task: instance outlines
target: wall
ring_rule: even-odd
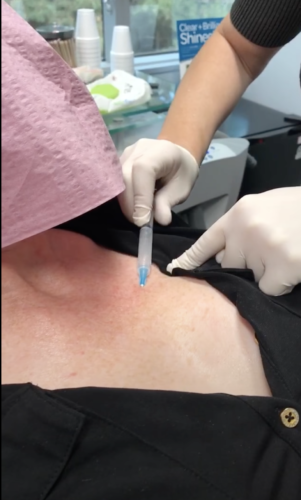
[[[250,100],[289,114],[297,114],[301,117],[301,93],[299,75],[301,60],[301,33],[294,40],[280,50],[272,60],[264,71],[252,85],[247,90],[244,97]]]

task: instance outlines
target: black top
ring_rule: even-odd
[[[28,385],[9,385],[2,388],[3,411],[2,434],[2,480],[3,499],[8,500],[165,500],[299,500],[301,496],[301,423],[289,428],[289,422],[297,423],[298,412],[301,417],[301,284],[287,297],[266,297],[254,283],[252,272],[245,270],[223,270],[212,260],[197,270],[188,272],[175,270],[174,275],[186,275],[206,280],[230,299],[254,328],[259,343],[266,376],[274,397],[239,397],[223,394],[192,394],[180,392],[120,389],[86,388],[49,391]],[[125,254],[137,255],[138,230],[123,218],[117,202],[113,201],[60,227],[86,235],[98,243]],[[164,274],[168,263],[191,245],[201,235],[199,231],[181,227],[174,219],[173,226],[166,228],[155,226],[153,260]],[[282,412],[287,408],[293,408],[290,412]]]
[[[236,29],[246,38],[255,44],[265,47],[281,47],[293,39],[301,30],[301,0],[235,0],[230,13],[231,20]]]

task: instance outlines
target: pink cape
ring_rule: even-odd
[[[9,245],[58,225],[98,206],[118,195],[124,188],[121,166],[113,144],[106,128],[93,100],[84,86],[75,74],[53,50],[46,41],[6,4],[2,0],[2,248]]]

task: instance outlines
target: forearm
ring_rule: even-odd
[[[218,127],[230,112],[253,79],[259,74],[272,54],[268,57],[260,52],[260,58],[253,48],[246,54],[251,63],[249,67],[239,52],[232,44],[232,25],[229,29],[229,20],[225,20],[226,29],[217,29],[195,58],[180,85],[161,132],[159,138],[169,140],[185,148],[193,154],[197,161],[201,161],[214,134]],[[240,35],[236,32],[234,36],[235,44],[239,44],[241,37],[248,45],[248,50],[250,44]],[[227,29],[231,30],[229,38]],[[243,48],[243,55],[247,49]],[[256,50],[260,49],[256,46]]]

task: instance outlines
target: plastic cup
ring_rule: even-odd
[[[127,73],[132,75],[134,74],[134,70],[133,66],[132,66],[126,65],[128,66],[121,66],[115,67],[117,66],[111,66],[111,72],[118,71],[123,71]]]
[[[80,40],[76,39],[75,43],[77,51],[83,53],[83,54],[94,53],[100,53],[101,49],[100,44],[100,40],[96,41],[84,40]]]
[[[111,52],[110,57],[110,65],[111,71],[118,70],[122,70],[132,74],[134,73],[134,56],[133,52],[128,54],[118,54]]]
[[[134,57],[134,52],[126,53],[120,53],[110,52],[110,57],[115,59],[116,60],[132,60]]]
[[[77,59],[80,58],[81,60],[90,59],[96,60],[100,62],[101,58],[100,57],[100,53],[83,53],[79,51],[76,51],[76,55]]]
[[[83,58],[87,57],[86,58],[92,57],[97,58],[95,57],[100,58],[100,51],[85,51],[77,50],[76,52],[79,57]]]
[[[88,39],[95,38],[99,37],[99,36],[94,9],[78,9],[77,14],[75,30],[75,38],[81,38]]]
[[[91,68],[92,69],[99,69],[100,67],[100,66],[96,61],[92,60],[84,60],[86,61],[81,63],[79,60],[78,67],[82,67],[82,66]]]
[[[130,30],[128,26],[115,26],[113,32],[112,42],[111,47],[111,51],[117,53],[131,53],[133,50],[130,32]]]
[[[78,67],[83,66],[89,66],[93,68],[100,68],[101,62],[99,57],[87,56],[84,57],[79,54],[76,54],[76,59],[77,65]]]
[[[101,49],[99,36],[94,38],[88,39],[76,38],[75,42],[76,52],[76,58],[78,66],[90,65],[97,68],[100,67],[101,61]]]
[[[76,38],[76,43],[78,47],[87,48],[91,48],[91,49],[100,47],[100,37],[95,37],[97,38],[86,39],[80,38]]]
[[[101,62],[100,52],[95,54],[83,54],[77,51],[76,52],[76,57],[77,65],[80,66],[91,66],[96,68],[100,68]]]
[[[134,74],[134,70],[133,66],[128,66],[129,65],[125,66],[121,66],[115,67],[116,66],[111,66],[111,72],[116,71],[123,71],[127,73],[132,75]]]

